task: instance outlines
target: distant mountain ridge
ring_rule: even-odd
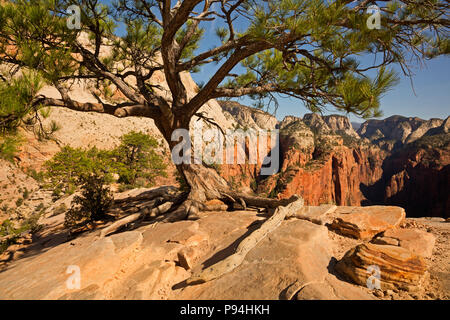
[[[382,120],[368,120],[361,125],[357,132],[363,138],[365,138],[383,148],[390,151],[394,149],[415,141],[424,136],[429,135],[433,135],[441,133],[447,133],[449,126],[449,117],[446,120],[434,118],[429,120],[424,120],[417,117],[406,117],[395,115]]]

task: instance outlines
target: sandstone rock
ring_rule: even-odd
[[[374,298],[371,296],[361,288],[349,283],[342,281],[338,280],[335,276],[331,275],[327,275],[324,282],[316,282],[310,283],[305,286],[298,292],[295,298],[298,300],[315,300],[319,299],[336,300],[370,300]]]
[[[300,210],[296,212],[295,217],[299,219],[307,220],[320,225],[324,225],[329,222],[331,218],[329,214],[335,211],[337,206],[330,204],[326,204],[319,206],[305,206]]]
[[[378,238],[374,238],[371,242],[375,244],[388,245],[399,246],[399,242],[397,239],[384,237],[376,237]]]
[[[344,235],[360,239],[370,239],[375,235],[388,229],[397,227],[402,223],[405,218],[405,212],[403,208],[390,206],[349,207],[342,206],[335,210],[336,217],[330,226],[330,228]]]
[[[382,181],[377,188],[381,195],[378,199],[386,204],[398,205],[404,208],[410,217],[437,216],[447,218],[450,212],[450,203],[448,200],[448,192],[450,184],[450,144],[445,142],[450,140],[450,134],[442,136],[429,137],[429,140],[422,141],[422,138],[410,145],[410,147],[401,149],[390,156],[389,161],[385,161],[383,165],[383,175],[387,178]]]
[[[324,133],[329,133],[332,131],[331,130],[328,126],[324,120],[319,114],[314,113],[304,114],[303,120],[309,127],[313,129],[317,132]]]
[[[380,145],[380,142],[391,140],[398,142],[400,146],[405,142],[409,135],[421,126],[425,121],[425,120],[415,117],[392,116],[382,120],[369,120],[363,123],[357,132],[361,137],[366,138]]]
[[[220,200],[216,199],[207,201],[203,204],[203,206],[202,210],[209,211],[225,211],[229,208],[228,207],[225,203]]]
[[[191,269],[196,265],[205,254],[207,251],[209,243],[205,240],[198,244],[197,245],[189,246],[182,248],[178,253],[178,259],[180,266],[187,270]]]
[[[284,297],[287,290],[294,284],[298,285],[298,289],[302,291],[309,287],[312,283],[316,284],[323,283],[327,279],[330,256],[329,248],[331,244],[325,227],[316,225],[308,221],[292,219],[284,222],[249,252],[242,264],[231,272],[217,279],[201,284],[185,287],[176,296],[181,299],[279,299]],[[299,297],[303,299],[317,298],[324,299],[331,299],[336,297],[332,292],[331,287],[327,285],[322,291],[318,289],[313,292],[306,291]],[[351,295],[346,284],[340,287],[335,285],[337,293],[341,299],[350,299],[355,297],[355,291],[359,293],[359,298],[369,299],[369,296],[357,288]],[[225,256],[233,251],[225,249],[221,250]],[[242,235],[245,230],[239,229],[238,233]],[[208,259],[212,263],[214,256]],[[293,296],[297,292],[294,288]],[[243,238],[238,236],[238,240]]]
[[[426,263],[423,258],[402,247],[386,245],[378,245],[369,243],[367,244],[362,244],[348,251],[342,259],[336,264],[336,270],[342,274],[347,276],[356,283],[365,286],[372,280],[376,281],[377,275],[368,267],[376,267],[380,269],[379,282],[381,290],[396,289],[408,290],[412,291],[417,290],[424,284],[428,276]]]
[[[426,121],[420,125],[417,129],[410,134],[406,140],[406,143],[410,143],[415,141],[426,134],[432,129],[439,127],[443,124],[444,120],[440,119],[431,119],[427,121]]]
[[[329,116],[324,116],[323,119],[330,129],[335,133],[343,133],[349,136],[359,139],[359,136],[353,128],[348,117],[340,115],[327,115]]]
[[[219,105],[223,108],[224,113],[229,113],[239,125],[243,128],[250,128],[258,130],[260,129],[267,130],[271,130],[275,128],[278,122],[276,118],[272,115],[268,113],[258,109],[245,106],[237,102],[233,101],[218,101]]]
[[[378,237],[373,240],[374,243],[383,244],[390,244],[399,246],[409,250],[413,253],[425,257],[431,257],[433,250],[435,242],[435,237],[433,234],[417,229],[392,229],[385,231],[382,235]]]

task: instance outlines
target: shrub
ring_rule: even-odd
[[[28,199],[29,195],[30,195],[30,191],[25,187],[22,195],[24,200]]]
[[[22,198],[18,198],[16,202],[16,206],[19,207],[23,204],[24,199]]]
[[[88,150],[84,150],[80,148],[74,148],[66,146],[51,159],[45,162],[44,166],[46,170],[45,176],[49,179],[51,184],[54,188],[53,193],[54,197],[58,197],[63,192],[68,194],[74,191],[74,186],[78,184],[78,179],[88,177],[93,174],[96,175],[103,175],[106,181],[111,181],[114,170],[114,162],[111,158],[108,151],[99,150],[94,147]]]
[[[106,180],[104,176],[93,174],[89,176],[81,176],[78,180],[78,182],[81,186],[81,196],[75,196],[72,202],[72,206],[65,216],[65,226],[70,229],[80,223],[84,224],[93,221],[97,221],[105,218],[107,210],[111,204],[113,199],[112,194],[109,188],[105,186]]]
[[[158,155],[154,149],[158,146],[157,140],[150,136],[142,133],[132,132],[121,137],[121,143],[118,147],[111,151],[100,150],[94,147],[90,149],[86,150],[79,148],[73,148],[66,146],[51,159],[45,163],[46,172],[45,176],[49,179],[54,191],[55,196],[59,196],[63,192],[67,194],[74,191],[77,184],[77,180],[81,177],[87,177],[91,175],[103,176],[106,184],[112,182],[114,173],[118,174],[119,178],[118,182],[122,184],[120,189],[125,189],[137,186],[149,186],[153,183],[156,176],[166,176],[166,165],[161,156]]]
[[[37,111],[32,104],[33,99],[37,93],[42,87],[43,84],[42,79],[39,74],[31,72],[27,73],[25,72],[22,76],[8,81],[0,82],[0,133],[4,134],[7,132],[14,132],[17,127],[22,124],[26,116],[33,111]]]
[[[19,135],[13,134],[7,134],[1,135],[0,133],[0,158],[8,161],[13,162],[14,161],[14,157],[18,151],[18,148],[22,142],[22,140]]]
[[[136,186],[138,182],[138,179],[145,181],[144,185],[149,186],[153,184],[155,177],[160,176],[166,176],[166,165],[161,157],[156,153],[155,148],[159,145],[156,139],[146,134],[133,131],[121,137],[121,144],[113,152],[116,159],[117,170],[119,175],[119,182],[131,186]]]
[[[37,223],[41,215],[41,211],[37,213],[34,213],[27,219],[18,227],[16,228],[12,222],[8,219],[4,221],[0,226],[0,237],[4,237],[7,236],[6,240],[0,242],[0,255],[4,251],[11,245],[17,242],[17,240],[23,232],[29,232],[33,233],[38,232],[41,226]]]
[[[13,161],[15,155],[21,142],[21,138],[17,134],[17,128],[22,125],[31,127],[36,136],[41,140],[50,138],[52,133],[59,129],[55,122],[51,122],[50,127],[46,129],[42,124],[41,117],[46,118],[50,113],[49,109],[44,109],[39,105],[35,105],[33,101],[37,93],[42,87],[44,83],[40,74],[36,72],[25,72],[19,77],[0,82],[0,158]]]

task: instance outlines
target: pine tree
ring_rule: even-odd
[[[58,89],[62,99],[53,99],[43,96],[34,96],[33,104],[112,114],[118,117],[141,116],[152,118],[171,148],[177,145],[170,137],[177,128],[189,129],[189,122],[194,115],[203,117],[197,110],[210,99],[249,96],[259,105],[275,100],[279,94],[301,100],[313,112],[331,106],[338,110],[369,117],[380,115],[380,98],[398,82],[398,76],[390,69],[393,64],[400,65],[405,73],[410,75],[410,63],[449,53],[449,38],[448,1],[430,0],[353,1],[349,0],[186,0],[177,2],[166,0],[118,0],[113,4],[102,3],[97,0],[13,0],[0,6],[0,60],[10,65],[36,70],[49,83]],[[250,205],[275,206],[281,202],[235,193],[214,170],[197,164],[181,164],[176,168],[190,187],[191,205],[209,199],[242,199]],[[127,100],[116,104],[98,103],[82,103],[71,98],[65,85],[78,79],[90,79],[112,83]],[[216,66],[216,70],[191,99],[182,80],[181,73],[198,71],[206,65]],[[219,44],[203,51],[200,46],[206,28],[211,28],[215,23],[219,23],[216,33]],[[157,70],[163,71],[169,87],[168,97],[148,81]],[[381,28],[370,28],[367,22],[371,15],[367,11],[368,5],[381,5]],[[70,5],[79,6],[81,14],[81,29],[68,28],[67,21],[71,14],[66,11]],[[372,65],[363,65],[361,56],[376,56],[378,62]],[[100,56],[100,48],[105,45],[112,48],[111,56]],[[123,35],[118,36],[114,30],[121,24],[127,27]],[[80,42],[80,33],[88,34],[89,44]]]

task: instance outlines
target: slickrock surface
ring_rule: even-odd
[[[299,219],[307,220],[320,225],[324,225],[332,219],[330,214],[334,212],[338,207],[335,205],[326,204],[319,206],[305,206],[301,209],[296,212],[295,217]]]
[[[450,275],[447,239],[449,234],[446,222],[406,219],[399,228],[385,231],[381,238],[395,238],[402,246],[382,245],[369,243],[370,239],[355,238],[339,234],[321,223],[342,215],[350,215],[348,207],[336,207],[332,205],[309,207],[295,217],[285,221],[249,252],[242,264],[231,272],[206,283],[186,286],[185,280],[197,270],[205,268],[231,255],[242,240],[260,226],[266,216],[254,211],[237,211],[231,212],[217,211],[201,212],[199,220],[143,225],[132,231],[125,231],[103,238],[97,238],[102,229],[83,233],[73,240],[63,229],[64,214],[50,216],[43,221],[43,229],[33,237],[33,242],[23,248],[21,255],[13,255],[13,259],[0,272],[0,299],[7,299],[439,299],[448,299],[450,284],[448,280]],[[428,239],[427,231],[436,236],[436,246],[430,258],[422,257],[410,251],[415,249],[410,243],[416,234]],[[350,212],[383,217],[389,225],[395,225],[397,220],[386,216],[386,212],[397,212],[393,207],[365,207],[358,209],[353,208]],[[381,272],[381,290],[372,290],[367,287],[367,266],[378,265]],[[67,288],[74,274],[67,273],[69,266],[77,266],[80,271],[80,288]],[[127,195],[136,201],[146,189],[129,191],[116,198],[121,199]]]
[[[360,239],[370,239],[375,235],[388,229],[394,228],[400,225],[405,218],[405,212],[401,207],[385,206],[353,207],[341,206],[333,213],[337,216],[332,223],[331,228],[336,230],[342,234]]]
[[[304,220],[292,219],[285,222],[249,252],[243,264],[232,272],[212,281],[200,285],[186,286],[182,282],[190,276],[191,271],[211,265],[229,255],[246,235],[258,228],[263,218],[256,212],[237,211],[233,212],[210,212],[197,221],[185,221],[144,226],[132,231],[119,233],[103,239],[96,238],[99,231],[92,232],[64,243],[53,243],[54,247],[41,250],[36,246],[21,259],[11,262],[0,274],[0,298],[5,299],[214,299],[294,299],[300,292],[300,299],[373,299],[368,290],[339,280],[328,272],[333,244],[328,237],[328,228]],[[66,282],[71,275],[65,273],[70,264],[80,268],[81,284],[80,289],[67,289]],[[51,217],[52,224],[57,217]],[[49,238],[40,240],[48,242]]]
[[[378,244],[396,245],[406,249],[417,255],[424,257],[431,257],[432,253],[435,243],[435,236],[428,232],[422,230],[416,229],[391,229],[386,231],[380,236],[372,240],[372,242]]]
[[[374,277],[374,273],[370,268],[372,265],[380,269],[379,278],[381,290],[393,289],[418,290],[424,283],[428,274],[426,272],[427,267],[424,259],[408,250],[397,246],[370,244],[359,245],[347,253],[341,261],[336,265],[336,269],[343,274],[349,276],[352,280],[361,285],[367,285],[367,280],[371,281],[368,277]]]

